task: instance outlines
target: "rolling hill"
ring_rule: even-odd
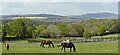
[[[117,18],[117,14],[105,12],[100,12],[102,13],[90,13],[82,15],[76,15],[64,16],[60,15],[48,14],[33,14],[19,15],[2,15],[2,19],[11,19],[17,17],[30,17],[28,18],[32,17],[30,18],[38,17],[39,19],[43,17],[44,20],[49,21],[57,21],[55,20],[62,21],[60,20],[65,21],[76,20],[80,20],[93,19],[116,19]],[[45,20],[44,18],[45,16]],[[47,19],[46,20],[46,18],[47,18]]]
[[[105,12],[100,12],[102,13],[90,13],[82,15],[73,15],[68,17],[71,17],[75,19],[116,19],[117,18],[117,14]]]

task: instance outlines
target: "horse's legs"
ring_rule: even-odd
[[[44,45],[43,43],[43,47],[44,49]]]
[[[5,48],[7,51],[7,46],[5,44]]]
[[[70,51],[71,53],[71,49],[70,47]]]
[[[42,41],[40,46],[41,48],[42,45]]]
[[[67,52],[65,50],[65,46],[64,48],[64,52]]]
[[[63,48],[63,46],[61,49],[62,52]]]
[[[48,47],[51,47],[50,43]]]

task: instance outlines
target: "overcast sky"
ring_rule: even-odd
[[[23,1],[24,0],[19,1],[11,0],[12,1],[6,0],[2,0],[4,1],[0,0],[2,1],[2,5],[1,3],[0,5],[2,9],[0,9],[0,11],[3,11],[1,12],[0,13],[2,15],[8,15],[23,14],[51,14],[66,15],[80,15],[88,13],[105,12],[118,13],[118,0],[113,0],[115,1],[111,0],[108,0],[110,1],[106,0],[102,1],[103,0],[98,0],[101,2],[97,2],[94,0],[92,0],[93,2],[86,1],[82,2],[84,1],[80,2],[81,1],[77,2],[73,2],[73,0],[71,0],[71,3],[69,0],[69,2],[66,0],[62,1],[64,0],[52,0],[52,2],[48,2],[47,0],[43,2],[38,1],[38,0],[35,1],[37,1],[39,2],[36,2],[32,0],[28,1],[29,0]]]

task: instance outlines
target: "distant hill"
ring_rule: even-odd
[[[24,15],[4,15],[3,14],[2,19],[11,19],[17,17],[46,17],[48,18],[43,20],[49,21],[60,20],[58,21],[62,20],[66,20],[64,19],[68,20],[70,19],[66,16],[57,15],[49,14],[28,14]],[[36,20],[36,19],[35,18],[35,20]],[[40,19],[39,18],[39,20],[40,20]]]
[[[113,19],[117,18],[117,14],[105,12],[100,12],[102,13],[90,13],[82,15],[73,15],[68,17],[72,17],[74,19],[102,19],[106,18],[109,19]]]
[[[19,17],[66,17],[64,16],[57,15],[49,14],[28,14],[26,15],[3,15],[2,18],[6,18]]]
[[[2,18],[5,19],[11,19],[15,17],[46,17],[48,18],[43,20],[50,21],[57,21],[55,20],[60,21],[65,21],[76,20],[80,20],[93,19],[105,19],[103,18],[108,19],[113,19],[117,18],[117,14],[105,12],[100,12],[102,13],[90,13],[82,15],[78,15],[64,16],[60,15],[48,14],[33,14],[19,15],[2,15]]]

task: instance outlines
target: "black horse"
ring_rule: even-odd
[[[62,46],[61,50],[61,52],[64,47],[64,52],[66,52],[65,50],[65,46],[67,48],[70,48],[70,53],[73,46],[73,50],[75,53],[76,50],[75,45],[71,42],[69,43],[63,43],[60,45],[58,45],[58,47]]]
[[[49,45],[50,48],[52,46],[50,45],[51,43],[53,48],[54,48],[54,44],[49,40],[48,41],[44,40],[42,40],[40,47],[43,46],[44,48],[44,44]]]

